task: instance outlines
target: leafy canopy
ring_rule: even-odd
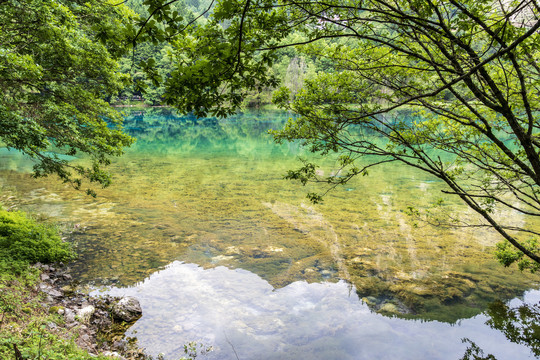
[[[119,156],[122,152],[122,148],[131,144],[132,139],[121,131],[121,115],[112,109],[105,100],[123,88],[130,78],[119,73],[116,59],[125,53],[128,41],[131,13],[125,6],[112,6],[113,2],[97,0],[80,1],[26,0],[0,0],[0,87],[2,94],[0,101],[0,140],[3,145],[21,151],[35,159],[34,174],[38,176],[57,174],[65,181],[80,187],[82,176],[105,186],[109,184],[109,176],[101,167],[108,164],[110,156]],[[90,165],[71,165],[69,159],[82,153],[89,155]]]

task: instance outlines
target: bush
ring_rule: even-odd
[[[48,263],[67,261],[73,258],[74,254],[69,244],[65,242],[60,238],[58,230],[53,226],[39,223],[34,220],[24,213],[19,211],[9,212],[0,208],[0,258],[6,260],[11,260],[16,262],[37,263],[35,262]]]

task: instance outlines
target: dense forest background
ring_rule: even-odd
[[[121,71],[125,74],[130,74],[134,81],[119,94],[117,98],[111,99],[113,103],[122,104],[141,104],[153,106],[163,105],[166,88],[166,79],[170,77],[176,63],[173,52],[174,37],[166,41],[153,43],[149,41],[138,42],[131,53],[123,57],[121,61]],[[302,86],[305,78],[322,70],[328,70],[324,58],[318,58],[314,56],[306,56],[292,47],[286,47],[277,52],[277,60],[269,70],[275,77],[281,80],[281,85],[287,87],[294,95]],[[203,25],[207,20],[212,10],[214,2],[210,0],[182,0],[170,5],[171,11],[175,11],[184,18],[186,23],[194,22]],[[265,87],[258,91],[250,91],[243,103],[243,107],[251,107],[256,108],[271,104],[273,88]],[[144,0],[129,0],[125,4],[144,19],[149,16]],[[160,78],[164,80],[158,83],[152,81],[144,70],[143,64],[152,59],[156,62],[153,70],[157,71]],[[307,39],[302,33],[298,32],[289,38],[287,42],[301,42]],[[225,29],[228,24],[224,23],[222,25]]]

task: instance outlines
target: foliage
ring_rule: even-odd
[[[65,261],[72,259],[74,256],[68,243],[62,241],[55,227],[37,222],[29,217],[24,213],[19,211],[9,212],[0,208],[0,257],[6,261],[33,263],[39,262],[46,263]]]
[[[129,33],[128,25],[133,14],[124,6],[113,6],[113,1],[92,0],[88,1],[18,0],[5,0],[0,2],[0,84],[3,93],[0,99],[0,139],[6,147],[21,151],[36,160],[34,171],[35,176],[56,174],[63,180],[79,188],[83,177],[105,186],[110,182],[109,175],[101,168],[109,163],[109,157],[122,154],[122,148],[131,144],[132,139],[121,131],[121,115],[113,110],[105,100],[114,95],[124,87],[129,78],[118,71],[117,59],[126,51]],[[69,160],[81,154],[89,154],[90,165],[73,165]]]
[[[274,133],[277,141],[300,141],[313,152],[325,155],[337,153],[342,165],[338,176],[321,177],[309,161],[299,170],[291,171],[287,177],[304,182],[315,181],[337,186],[358,175],[367,175],[370,167],[385,163],[400,162],[421,170],[443,181],[448,187],[447,193],[458,197],[479,215],[479,220],[464,218],[461,225],[492,228],[533,263],[540,262],[539,248],[527,248],[527,238],[540,236],[535,224],[540,213],[540,151],[538,113],[540,106],[539,22],[540,6],[534,1],[514,1],[502,2],[462,0],[420,2],[411,0],[311,1],[224,0],[216,5],[207,23],[190,28],[189,33],[173,42],[175,69],[166,81],[166,101],[184,112],[225,116],[234,112],[247,92],[277,85],[277,75],[268,70],[278,62],[277,53],[287,48],[294,48],[307,59],[320,59],[319,72],[303,80],[303,88],[295,94],[285,87],[276,93],[274,101],[282,108],[299,114],[282,130]],[[321,194],[309,194],[313,201],[321,200]]]
[[[540,269],[540,263],[531,261],[529,258],[525,257],[524,253],[520,250],[516,250],[509,242],[505,240],[505,241],[498,243],[497,246],[496,256],[503,265],[507,267],[516,262],[520,270],[528,269],[534,273]],[[531,239],[523,243],[523,246],[529,251],[533,253],[538,253],[539,245],[537,239]]]
[[[204,344],[194,341],[190,341],[184,345],[184,356],[178,360],[195,360],[197,357],[202,356],[204,357],[214,350],[212,346],[205,346]],[[163,354],[159,354],[156,360],[167,360]]]
[[[187,355],[183,357],[179,360],[191,360],[196,358],[200,355],[204,356],[208,354],[209,352],[213,351],[213,347],[209,346],[205,346],[204,344],[195,342],[196,341],[192,341],[184,345],[184,354]]]
[[[120,61],[120,71],[124,74],[131,76],[132,82],[121,90],[116,101],[125,102],[129,99],[144,99],[144,103],[148,105],[160,105],[163,101],[164,88],[161,82],[157,82],[167,77],[172,70],[172,63],[169,57],[169,45],[165,38],[160,38],[161,41],[157,42],[153,39],[142,34],[137,35],[133,27],[131,36],[137,37],[133,49],[122,57]],[[147,7],[144,5],[142,0],[130,0],[125,3],[127,7],[133,10],[136,14],[134,22],[144,24],[145,20],[149,15]],[[189,18],[192,14],[183,6],[183,2],[179,1],[169,7],[170,10],[177,13],[176,21],[181,21],[185,18]],[[148,68],[148,64],[153,65],[151,70]],[[158,29],[163,32],[163,26]],[[149,73],[144,72],[148,69]]]
[[[182,39],[186,31],[190,26],[201,27],[208,23],[210,16],[213,12],[215,0],[200,0],[156,1],[148,3],[139,0],[129,0],[124,3],[139,15],[135,22],[141,26],[140,30],[136,33],[133,52],[123,57],[121,61],[121,72],[132,76],[133,83],[123,89],[114,101],[125,104],[131,101],[143,101],[148,105],[159,105],[177,100],[170,98],[166,100],[168,88],[167,79],[171,78],[177,63],[174,58],[173,45]],[[320,65],[318,60],[304,57],[293,48],[283,48],[275,53],[276,60],[268,71],[268,75],[277,79],[283,79],[283,85],[289,88],[295,94],[301,86],[306,75],[313,72]],[[276,83],[272,82],[264,86],[258,86],[247,89],[241,89],[241,107],[261,107],[272,103],[272,92],[275,88]],[[297,41],[305,38],[299,33],[294,33],[288,37]],[[227,22],[222,22],[217,27],[225,29],[232,25]],[[185,88],[186,92],[190,89]]]

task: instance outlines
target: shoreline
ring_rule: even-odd
[[[68,267],[62,264],[54,265],[44,265],[39,263],[32,266],[40,271],[40,280],[36,286],[37,296],[43,293],[42,306],[51,314],[56,314],[62,319],[58,323],[50,322],[47,325],[49,331],[62,332],[69,334],[77,346],[87,352],[92,356],[104,356],[114,359],[125,360],[130,359],[149,360],[153,359],[145,351],[137,346],[136,339],[126,338],[125,333],[142,315],[142,311],[138,302],[135,298],[104,296],[94,297],[76,290]],[[132,302],[127,306],[118,304]]]

